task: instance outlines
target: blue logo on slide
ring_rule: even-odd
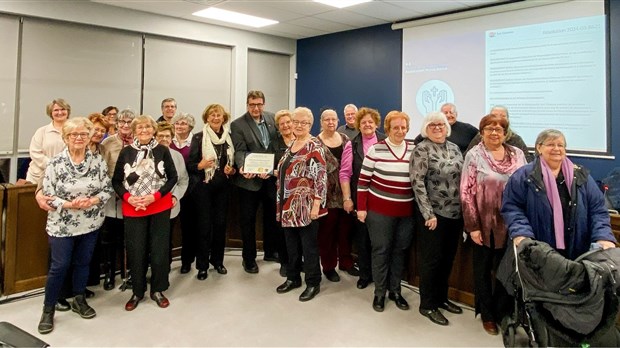
[[[446,82],[439,80],[429,80],[422,85],[418,90],[416,97],[416,106],[421,115],[425,115],[431,112],[439,110],[444,103],[454,102],[454,94],[452,89]]]

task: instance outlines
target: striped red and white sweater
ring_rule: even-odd
[[[413,143],[405,140],[398,146],[390,143],[388,138],[372,146],[364,159],[359,179],[357,194],[358,204],[357,208],[361,211],[372,211],[383,215],[396,217],[409,216],[413,215],[413,205],[414,195],[409,176],[409,161],[414,147]]]

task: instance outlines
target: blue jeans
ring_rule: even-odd
[[[44,306],[54,306],[58,300],[61,289],[69,268],[73,265],[72,282],[72,289],[73,295],[84,294],[85,289],[89,273],[89,265],[97,239],[98,234],[98,230],[81,235],[69,237],[58,237],[48,236],[48,241],[50,246],[51,262],[46,282]]]

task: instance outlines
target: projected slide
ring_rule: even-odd
[[[508,106],[511,114],[511,123],[528,144],[533,144],[538,133],[544,128],[561,128],[576,150],[591,150],[604,149],[607,141],[601,133],[601,126],[606,123],[605,45],[599,38],[604,36],[604,16],[586,18],[495,30],[486,31],[486,105],[502,104]]]
[[[443,103],[450,102],[457,106],[459,121],[470,123],[477,127],[481,118],[495,105],[505,105],[509,110],[511,126],[532,148],[539,132],[550,127],[565,132],[569,151],[593,154],[608,154],[608,101],[607,32],[603,1],[570,1],[560,3],[408,28],[403,30],[403,51],[402,100],[403,110],[411,116],[411,129],[407,137],[413,138],[419,134],[423,117],[430,111],[437,111]]]

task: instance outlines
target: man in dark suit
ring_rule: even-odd
[[[272,145],[277,133],[275,125],[274,114],[264,111],[265,98],[262,91],[249,91],[247,98],[247,112],[231,123],[231,134],[235,150],[235,163],[240,170],[233,180],[234,184],[239,187],[240,226],[242,235],[243,249],[242,253],[244,270],[249,273],[258,273],[258,266],[256,262],[256,234],[255,227],[257,210],[261,201],[263,205],[263,238],[264,260],[269,261],[276,261],[285,255],[279,254],[284,247],[283,235],[277,232],[276,218],[275,177],[268,174],[250,174],[243,171],[244,160],[247,154],[252,152],[273,153]]]

